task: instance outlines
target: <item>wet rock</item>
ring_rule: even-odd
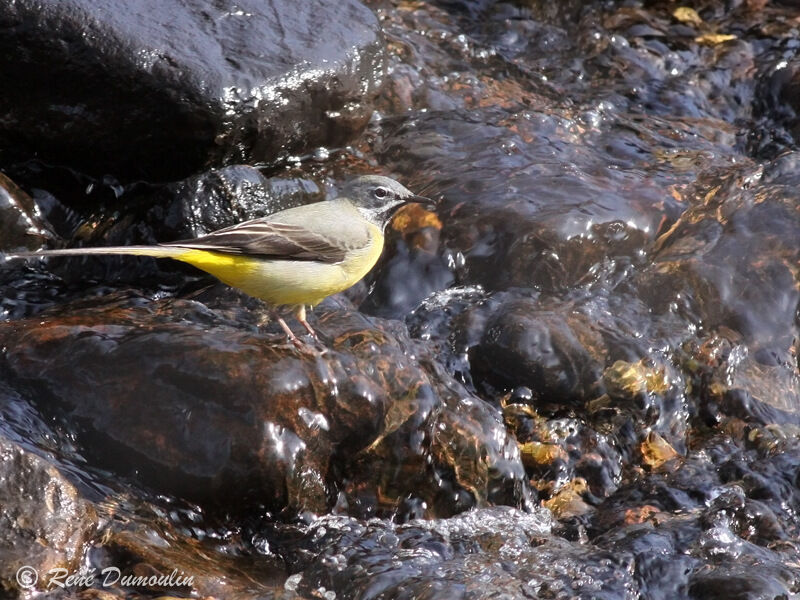
[[[669,388],[669,383],[666,378],[664,369],[649,365],[642,360],[635,363],[628,363],[624,361],[617,361],[603,372],[603,379],[606,389],[611,396],[620,399],[632,399],[640,395],[665,393]]]
[[[0,135],[4,147],[25,158],[34,154],[98,174],[109,173],[129,179],[177,179],[208,165],[244,162],[269,162],[322,145],[340,145],[365,125],[371,112],[370,101],[382,78],[383,47],[376,18],[358,1],[339,2],[320,0],[300,6],[283,2],[210,3],[203,1],[167,6],[152,0],[129,2],[71,0],[67,2],[33,2],[28,0],[4,5],[1,11],[0,81],[5,92],[0,105],[4,117]]]
[[[586,481],[581,478],[577,478],[561,488],[550,498],[541,504],[552,511],[555,517],[561,519],[579,517],[591,512],[594,509],[584,500],[584,496],[588,491],[588,487]]]
[[[411,313],[405,318],[411,336],[425,341],[436,355],[439,362],[444,365],[452,376],[474,389],[468,351],[479,342],[484,331],[489,311],[474,310],[476,306],[481,306],[486,303],[494,305],[493,299],[478,286],[462,288],[456,287],[443,292],[436,293],[428,297]]]
[[[503,407],[506,423],[519,442],[523,461],[532,484],[539,492],[546,505],[559,508],[573,504],[597,503],[617,490],[623,469],[623,456],[628,442],[616,430],[611,434],[579,419],[561,418],[546,418],[534,412],[529,405],[526,412],[521,404],[508,404]]]
[[[692,518],[671,518],[662,516],[656,523],[633,524],[618,528],[613,533],[594,539],[594,544],[608,552],[621,553],[631,556],[635,566],[635,577],[642,597],[665,598],[681,597],[689,593],[691,598],[715,598],[719,597],[756,598],[790,597],[790,592],[797,583],[797,570],[783,565],[786,555],[743,543],[731,532],[711,529],[699,534],[696,520]],[[747,573],[759,575],[745,585],[738,580]],[[737,589],[720,592],[721,587],[736,582]],[[711,539],[716,539],[715,547],[708,546]]]
[[[659,328],[635,331],[636,324],[647,318],[648,310],[634,297],[562,299],[539,295],[525,296],[522,291],[488,294],[473,290],[453,290],[428,300],[408,319],[413,334],[434,342],[437,354],[453,375],[474,386],[479,393],[501,404],[506,425],[521,445],[522,458],[534,486],[545,499],[558,495],[565,484],[581,477],[588,485],[590,503],[606,497],[618,488],[621,474],[634,456],[637,463],[650,458],[641,454],[651,436],[679,453],[686,450],[687,412],[692,406],[682,374],[664,357],[647,349],[647,345],[664,343]],[[534,353],[535,343],[511,345],[512,340],[553,340],[549,352]],[[658,451],[656,461],[660,463],[666,452]],[[649,358],[631,361],[634,356]]]
[[[764,503],[747,497],[743,489],[738,485],[732,484],[722,491],[714,500],[704,515],[704,519],[708,527],[726,527],[745,540],[765,547],[786,538],[786,534],[780,526],[777,515]]]
[[[622,316],[611,313],[607,301],[601,298],[572,300],[518,290],[507,293],[458,295],[449,293],[430,299],[409,320],[415,333],[431,340],[447,338],[448,344],[438,346],[443,359],[454,365],[469,366],[471,380],[477,387],[486,386],[488,394],[498,390],[527,389],[532,395],[534,405],[551,407],[555,405],[579,405],[601,395],[604,391],[603,366],[609,357],[640,351],[637,345],[625,349],[619,344],[621,332],[610,327],[624,325]],[[628,307],[634,315],[639,309],[632,303]]]
[[[144,244],[198,237],[212,231],[299,205],[324,199],[324,195],[318,184],[311,180],[284,178],[267,178],[256,168],[244,164],[210,170],[169,185],[134,187],[126,193],[130,208],[123,214],[115,213],[84,231],[79,231],[72,243],[84,243],[90,245],[121,245]]]
[[[586,347],[602,348],[602,338],[586,324],[577,324],[578,330],[562,315],[543,309],[538,303],[521,299],[503,304],[489,321],[481,343],[471,353],[473,368],[478,372],[488,373],[489,380],[509,387],[526,386],[533,390],[545,402],[580,402],[586,400],[592,387],[600,378],[601,366]]]
[[[258,504],[289,514],[304,510],[323,512],[336,504],[355,515],[395,511],[402,501],[427,515],[445,515],[490,502],[518,505],[527,503],[523,469],[516,444],[508,437],[496,412],[449,377],[401,328],[345,310],[322,311],[314,324],[330,349],[300,353],[279,334],[260,334],[255,326],[256,315],[239,310],[216,314],[198,303],[183,301],[131,303],[123,299],[103,306],[74,307],[63,314],[40,315],[34,320],[0,325],[3,353],[0,371],[44,411],[53,410],[70,424],[91,460],[124,475],[131,475],[159,490],[228,507]]]
[[[641,265],[649,243],[685,209],[679,189],[691,183],[699,169],[730,165],[737,160],[737,130],[731,123],[751,116],[756,48],[752,41],[738,40],[701,51],[693,39],[705,30],[720,30],[732,22],[730,11],[702,11],[708,21],[687,40],[673,34],[675,8],[662,3],[643,7],[604,7],[586,3],[567,34],[538,37],[528,33],[553,25],[553,18],[539,19],[535,11],[517,10],[499,2],[475,21],[462,22],[457,36],[435,9],[388,12],[385,20],[417,29],[421,22],[439,34],[428,39],[406,38],[417,53],[392,49],[416,95],[428,88],[428,98],[415,99],[414,107],[432,109],[383,119],[376,151],[391,168],[410,174],[435,173],[436,190],[443,196],[442,246],[461,263],[454,269],[458,284],[480,284],[490,291],[517,286],[560,292],[591,282],[615,282]],[[519,69],[515,82],[521,89],[486,88],[487,73]],[[433,86],[464,103],[447,110],[430,102]],[[430,75],[431,66],[421,64],[420,53],[447,70]],[[569,96],[569,108],[547,96],[546,88],[557,97]],[[533,54],[526,48],[533,43],[548,44],[545,51]],[[605,25],[603,32],[596,31],[598,21]]]
[[[287,447],[296,438],[305,444],[297,478],[276,458],[267,470],[287,492],[265,502],[272,510],[250,550],[233,545],[236,557],[255,551],[287,561],[286,593],[323,597],[522,597],[695,598],[737,593],[748,598],[791,596],[800,590],[796,548],[800,469],[797,423],[797,155],[791,94],[765,96],[773,69],[791,69],[797,49],[796,15],[778,2],[704,0],[691,8],[673,3],[372,2],[389,39],[389,84],[360,147],[297,165],[291,175],[321,181],[345,170],[378,168],[404,176],[413,189],[438,199],[437,225],[399,232],[406,243],[389,246],[379,277],[360,286],[357,304],[373,313],[399,317],[430,293],[406,320],[413,340],[399,326],[344,310],[315,320],[332,352],[315,363],[282,346],[277,329],[259,333],[237,296],[203,292],[191,310],[181,301],[152,318],[152,300],[110,298],[100,313],[93,297],[64,307],[81,315],[80,328],[56,313],[45,314],[45,330],[74,327],[50,352],[25,320],[19,334],[1,334],[15,343],[7,385],[71,427],[93,466],[109,448],[86,431],[124,431],[129,471],[170,473],[168,491],[187,478],[162,456],[141,458],[133,448],[190,446],[173,433],[188,421],[167,413],[170,408],[214,421],[207,440],[237,416],[282,425]],[[75,384],[75,375],[109,385],[118,374],[85,367],[109,356],[126,369],[154,350],[153,370],[137,368],[166,425],[148,428],[167,440],[150,445],[123,423],[131,414],[98,395],[89,398],[81,418],[67,394],[85,398],[89,384]],[[559,517],[551,533],[538,531],[520,511],[477,510],[453,519],[437,519],[471,506],[516,500],[517,483],[524,477]],[[229,211],[224,195],[209,196],[209,219],[190,211],[169,214],[202,229]],[[284,516],[309,508],[406,523],[303,514],[289,524],[273,517],[296,498]],[[201,448],[174,459],[184,466],[208,462]],[[504,444],[514,437],[526,472],[517,479],[519,465]],[[25,371],[20,349],[30,338],[36,351]],[[231,343],[246,348],[248,360],[225,358]],[[265,499],[256,474],[241,489]],[[137,563],[159,564],[134,540]],[[310,433],[320,414],[330,428]],[[299,381],[293,405],[286,382]],[[262,372],[279,381],[269,387],[258,379]],[[192,520],[192,530],[202,537],[206,524]],[[48,390],[34,387],[40,370]],[[136,232],[135,218],[122,234]]]
[[[755,501],[753,492],[742,487],[731,471],[731,463],[739,465],[769,463],[742,450],[742,439],[719,435],[704,441],[702,452],[693,452],[675,468],[641,477],[623,486],[595,511],[589,533],[593,544],[612,552],[632,553],[635,558],[637,580],[648,597],[674,597],[689,590],[698,597],[717,597],[709,583],[730,577],[736,580],[745,573],[758,573],[752,584],[739,587],[743,598],[762,598],[765,590],[788,593],[800,583],[800,571],[792,564],[796,550],[791,543],[784,543],[785,528],[776,525],[785,521],[790,506],[796,505],[796,495],[785,487],[778,496]],[[796,473],[796,440],[790,448],[784,447],[782,460],[793,465],[782,479],[787,483]]]
[[[785,438],[781,441],[761,444],[753,449],[744,437],[771,438],[770,429],[747,432],[731,423],[727,433],[716,433],[703,440],[702,450],[689,452],[682,460],[648,474],[641,473],[623,484],[598,510],[594,526],[597,530],[608,531],[628,518],[625,512],[635,506],[653,507],[661,511],[661,520],[668,514],[692,514],[702,517],[702,528],[711,528],[724,525],[749,542],[774,548],[776,552],[791,552],[791,548],[778,544],[788,530],[774,527],[777,522],[785,522],[786,517],[800,501],[793,482],[800,471],[800,446],[796,439]]]
[[[169,597],[185,597],[191,594],[201,597],[224,597],[238,599],[266,596],[289,599],[291,595],[281,596],[287,575],[281,560],[273,556],[245,555],[234,541],[229,541],[227,547],[206,543],[198,553],[198,540],[193,538],[192,531],[163,520],[158,509],[138,507],[137,514],[129,514],[123,509],[118,510],[106,536],[106,543],[91,554],[90,563],[98,575],[98,588],[125,593],[122,577],[141,576],[146,582],[135,587],[142,597],[158,593],[165,594]],[[236,555],[225,551],[235,545],[238,551]],[[194,513],[193,518],[199,522],[202,516]]]
[[[31,283],[34,278],[25,264],[18,261],[7,261],[3,255],[8,252],[23,250],[35,250],[44,244],[57,238],[39,205],[33,198],[18,187],[11,179],[0,173],[0,320],[22,316],[42,305],[42,297],[34,298],[37,293],[28,294],[50,277],[40,277],[38,283]]]
[[[619,277],[641,258],[641,250],[664,217],[664,210],[678,216],[675,203],[656,211],[653,207],[664,202],[663,194],[646,181],[627,183],[610,198],[597,177],[601,147],[605,150],[608,131],[585,130],[583,144],[599,149],[596,154],[576,156],[573,146],[558,147],[562,153],[554,158],[551,148],[532,142],[572,130],[575,123],[566,118],[527,111],[504,119],[489,109],[467,113],[458,112],[417,115],[412,119],[384,124],[386,140],[379,149],[382,158],[400,172],[430,171],[440,173],[432,195],[443,196],[438,212],[443,224],[441,245],[450,253],[458,284],[479,285],[490,291],[521,287],[560,293],[579,283]],[[580,161],[579,172],[563,187],[562,164]]]
[[[32,250],[37,248],[45,241],[54,237],[46,223],[41,217],[32,198],[11,181],[8,177],[0,172],[0,253],[16,250]]]
[[[723,568],[716,569],[711,573],[704,573],[692,578],[688,589],[690,599],[707,600],[723,599],[738,600],[756,600],[772,598],[790,598],[793,591],[792,582],[786,582],[770,573],[764,573],[762,565],[737,565],[733,564]]]
[[[267,178],[259,170],[247,165],[236,165],[211,170],[166,187],[165,194],[169,196],[169,200],[162,212],[151,211],[147,218],[154,224],[159,221],[162,225],[188,237],[194,237],[241,222],[311,202],[323,200],[325,195],[316,182],[307,179]]]
[[[658,240],[653,253],[654,266],[642,274],[641,288],[644,293],[652,292],[652,305],[661,312],[680,293],[684,310],[694,310],[709,329],[724,326],[738,332],[757,345],[767,342],[788,348],[790,335],[786,328],[791,321],[799,298],[790,264],[798,262],[798,248],[787,241],[800,235],[800,220],[793,208],[796,202],[796,192],[789,187],[772,187],[766,190],[759,185],[760,169],[743,169],[720,178],[709,172],[707,181],[700,181],[691,206],[676,224]],[[671,290],[668,295],[659,290]]]
[[[797,102],[797,95],[800,90],[800,62],[795,58],[788,60],[781,56],[761,75],[756,98],[756,111],[763,117],[763,121],[771,135],[754,131],[755,150],[761,154],[771,157],[782,151],[796,147],[800,134],[800,121],[798,117],[800,106]]]
[[[65,569],[69,572],[75,571],[83,559],[84,547],[97,526],[97,517],[92,507],[52,464],[4,437],[0,437],[0,504],[2,511],[0,518],[0,552],[3,558],[0,568],[0,589],[17,590],[29,583],[31,588],[43,589],[45,574],[52,569]],[[18,569],[23,569],[18,579]]]
[[[766,184],[774,183],[781,185],[797,185],[800,181],[800,152],[786,152],[772,161],[765,163],[762,181]]]
[[[788,241],[800,237],[800,222],[795,209],[797,191],[790,185],[762,186],[759,171],[745,170],[720,179],[712,176],[710,182],[702,182],[692,205],[676,224],[655,244],[653,265],[635,277],[639,293],[656,315],[676,315],[683,319],[701,323],[708,334],[698,339],[689,338],[683,346],[683,363],[700,396],[715,403],[716,407],[708,410],[709,417],[718,411],[760,423],[795,421],[800,399],[797,377],[797,364],[792,349],[797,333],[795,314],[800,297],[796,284],[795,266],[800,259],[796,245]]]

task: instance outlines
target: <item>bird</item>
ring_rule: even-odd
[[[327,297],[345,290],[361,280],[375,266],[383,250],[385,229],[397,210],[408,203],[432,204],[430,199],[415,194],[393,179],[378,175],[365,175],[351,179],[336,198],[284,210],[218,230],[196,238],[150,245],[74,248],[9,253],[5,260],[80,255],[133,255],[175,259],[189,264],[214,276],[224,283],[268,304],[270,315],[279,323],[289,340],[300,348],[301,344],[279,312],[289,310],[312,337],[317,339],[316,333],[307,320],[306,307],[314,307]]]

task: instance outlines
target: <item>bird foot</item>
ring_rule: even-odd
[[[305,318],[305,310],[294,313],[298,320],[304,327],[313,341],[313,345],[295,335],[284,319],[275,311],[271,312],[271,316],[281,327],[288,341],[302,354],[315,357],[325,353],[327,349],[316,333]]]

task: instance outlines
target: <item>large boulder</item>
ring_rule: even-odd
[[[371,11],[355,0],[317,0],[299,3],[268,0],[161,2],[157,0],[24,0],[0,5],[0,115],[0,145],[7,158],[37,156],[99,174],[110,173],[121,178],[178,179],[206,165],[270,161],[320,145],[340,145],[363,126],[371,114],[370,100],[383,78],[383,46],[378,23]]]
[[[515,441],[506,433],[497,411],[470,393],[441,369],[423,347],[410,339],[402,326],[343,309],[322,309],[310,317],[327,349],[294,349],[274,323],[267,333],[256,328],[257,310],[211,310],[198,302],[183,300],[150,303],[116,297],[94,307],[76,306],[64,313],[43,313],[34,318],[0,323],[0,379],[8,382],[40,410],[70,427],[92,463],[149,485],[154,489],[230,510],[259,504],[290,516],[307,510],[322,513],[336,506],[352,515],[402,513],[412,516],[447,516],[474,506],[500,503],[523,506],[529,503],[524,472]]]

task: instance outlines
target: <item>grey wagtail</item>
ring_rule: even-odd
[[[194,239],[170,242],[153,246],[136,246],[73,248],[8,254],[7,259],[92,254],[124,254],[176,259],[208,272],[223,282],[267,303],[273,315],[293,343],[300,343],[277,311],[287,307],[312,336],[317,336],[306,319],[306,306],[314,307],[327,297],[347,289],[362,279],[373,267],[382,253],[385,227],[399,208],[408,202],[431,203],[429,199],[415,194],[389,177],[369,175],[352,179],[335,199],[292,208],[216,231]]]

